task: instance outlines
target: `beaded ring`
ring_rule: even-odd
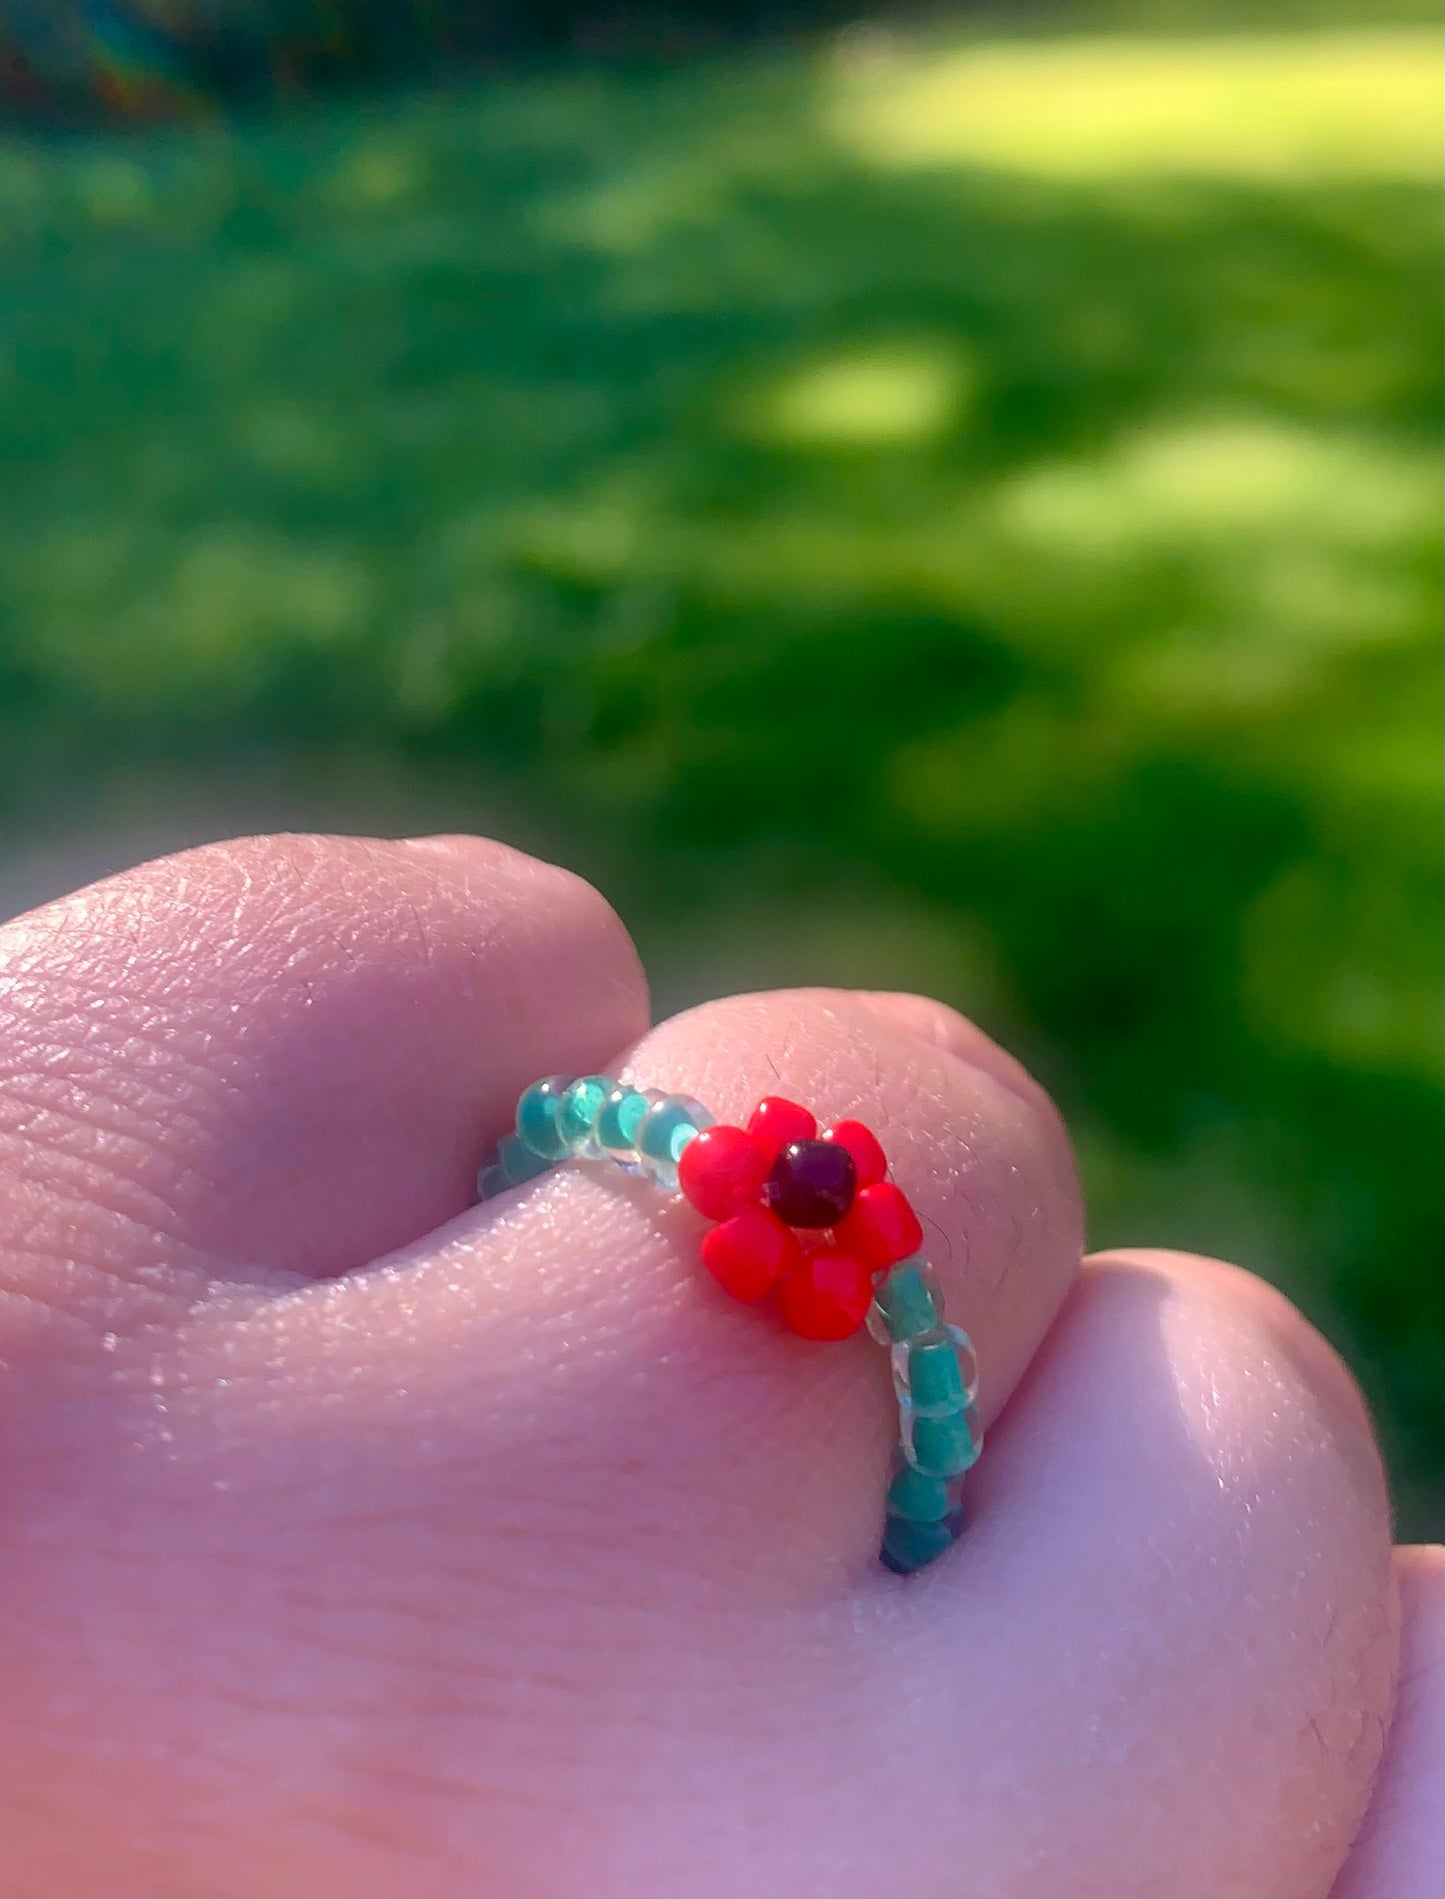
[[[774,1296],[783,1323],[795,1334],[814,1341],[842,1341],[864,1328],[889,1351],[899,1414],[899,1439],[887,1495],[880,1561],[897,1574],[916,1572],[947,1550],[963,1530],[960,1480],[981,1453],[976,1360],[968,1334],[944,1320],[941,1288],[922,1250],[922,1227],[904,1192],[887,1177],[888,1161],[876,1137],[860,1122],[844,1119],[821,1131],[808,1109],[778,1096],[760,1101],[745,1127],[720,1125],[699,1101],[594,1076],[545,1078],[526,1089],[518,1101],[515,1126],[477,1177],[479,1198],[486,1201],[569,1160],[609,1162],[686,1200],[711,1223],[699,1246],[703,1264],[726,1293],[752,1304]]]

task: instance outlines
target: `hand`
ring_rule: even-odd
[[[816,991],[730,998],[649,1030],[644,978],[618,919],[576,878],[486,842],[267,839],[146,865],[8,926],[0,1007],[0,1891],[15,1898],[730,1896],[1421,1896],[1440,1890],[1440,1551],[1393,1552],[1382,1471],[1356,1387],[1327,1346],[1275,1292],[1234,1267],[1160,1251],[1080,1259],[1082,1216],[1067,1140],[1046,1098],[1012,1059],[949,1009],[917,998]],[[722,1295],[698,1269],[695,1215],[580,1168],[478,1209],[473,1170],[529,1079],[628,1063],[637,1077],[694,1093],[732,1116],[774,1090],[873,1122],[933,1233],[951,1310],[978,1342],[990,1444],[969,1485],[974,1522],[957,1550],[915,1579],[890,1577],[873,1560],[891,1428],[887,1378],[868,1344],[808,1347]]]

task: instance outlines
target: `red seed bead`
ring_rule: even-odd
[[[758,1103],[749,1120],[747,1130],[757,1141],[765,1153],[770,1166],[784,1148],[794,1143],[813,1139],[817,1133],[816,1118],[804,1107],[780,1097],[766,1097]]]
[[[838,1244],[868,1265],[874,1271],[881,1271],[919,1251],[923,1237],[921,1225],[905,1194],[894,1184],[882,1180],[862,1189],[835,1231]]]
[[[863,1189],[884,1179],[888,1164],[883,1148],[874,1135],[864,1124],[855,1120],[844,1120],[825,1130],[821,1138],[825,1141],[838,1144],[847,1150],[855,1162],[858,1186]]]
[[[763,1298],[802,1258],[797,1236],[780,1220],[761,1205],[744,1209],[706,1233],[700,1246],[703,1263],[725,1289],[736,1298],[751,1302]]]
[[[718,1221],[726,1220],[746,1206],[758,1203],[771,1165],[761,1146],[743,1129],[727,1125],[715,1125],[702,1131],[684,1148],[678,1164],[678,1183],[687,1200],[705,1217]]]
[[[782,1316],[789,1329],[803,1338],[820,1341],[842,1340],[857,1332],[864,1323],[873,1295],[872,1273],[861,1260],[835,1248],[828,1247],[810,1251],[786,1273],[780,1284],[779,1297]]]

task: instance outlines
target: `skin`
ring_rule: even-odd
[[[651,1899],[1093,1899],[1148,1895],[1408,1899],[1442,1892],[1441,1551],[1391,1551],[1389,1504],[1367,1414],[1345,1367],[1282,1297],[1235,1267],[1164,1251],[1081,1257],[1083,1218],[1067,1136],[1047,1099],[1014,1060],[953,1012],[921,998],[822,991],[730,998],[650,1029],[643,973],[616,915],[575,877],[480,840],[251,839],[145,865],[0,930],[0,1891],[13,1899],[313,1895],[349,1899]],[[697,1218],[622,1179],[570,1169],[482,1209],[469,1206],[474,1169],[530,1078],[617,1068],[700,1096],[727,1118],[774,1091],[874,1124],[929,1230],[951,1309],[978,1342],[990,1445],[971,1481],[972,1529],[942,1564],[904,1581],[874,1562],[891,1408],[880,1355],[864,1341],[816,1348],[721,1296],[696,1265]]]

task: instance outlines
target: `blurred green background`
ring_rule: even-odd
[[[665,1010],[729,987],[809,981],[920,987],[958,1003],[1024,1056],[1056,1093],[1077,1132],[1096,1243],[1166,1243],[1234,1256],[1284,1285],[1356,1362],[1381,1418],[1407,1535],[1441,1529],[1439,94],[1437,38],[1421,8],[1373,9],[1368,30],[1320,7],[1152,6],[856,26],[686,58],[447,71],[427,83],[169,128],[0,137],[0,913],[158,848],[270,825],[491,830],[564,859],[601,882],[635,930]]]

